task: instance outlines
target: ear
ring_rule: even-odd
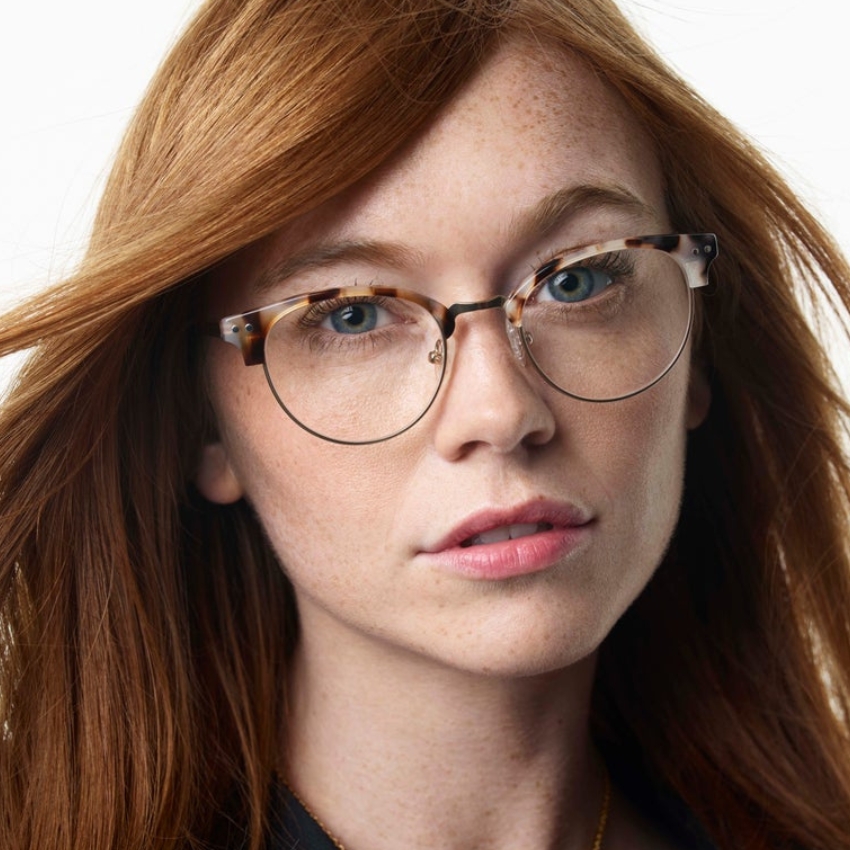
[[[195,479],[195,483],[200,493],[209,501],[218,504],[231,504],[242,498],[244,491],[231,465],[226,451],[221,442],[215,442],[203,446]]]
[[[707,416],[711,405],[711,389],[702,367],[695,363],[691,365],[687,399],[686,423],[688,430],[694,430],[702,424]]]

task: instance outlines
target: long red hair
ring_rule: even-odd
[[[0,322],[0,354],[32,347],[32,354],[0,411],[0,843],[3,848],[164,848],[221,845],[244,835],[259,848],[274,758],[286,733],[286,666],[298,629],[292,591],[247,506],[211,506],[191,484],[199,448],[216,428],[204,395],[203,350],[196,333],[206,270],[366,176],[422,128],[503,40],[518,33],[576,50],[622,95],[657,143],[672,221],[679,231],[714,230],[722,244],[714,291],[702,300],[697,356],[710,376],[714,400],[706,423],[690,437],[683,511],[669,553],[647,589],[603,645],[592,719],[599,746],[618,752],[681,795],[722,850],[850,847],[850,465],[841,445],[850,415],[803,305],[810,301],[846,321],[850,305],[850,270],[832,241],[756,150],[660,62],[608,0],[210,0],[156,75],[126,137],[100,206],[89,251],[75,274]]]

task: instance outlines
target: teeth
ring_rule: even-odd
[[[463,542],[460,546],[465,547],[498,543],[538,533],[552,528],[550,523],[527,523],[525,524],[514,524],[493,529],[474,536]]]

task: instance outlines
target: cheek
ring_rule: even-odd
[[[683,485],[687,426],[687,369],[676,369],[658,385],[639,396],[613,406],[604,428],[599,422],[593,442],[597,485],[602,496],[601,513],[610,533],[605,536],[607,557],[619,566],[611,572],[611,582],[616,584],[628,603],[639,593],[662,559],[678,519]]]
[[[275,401],[261,368],[236,371],[232,363],[217,357],[211,361],[212,399],[218,420],[220,436],[230,465],[280,559],[292,578],[334,572],[341,576],[351,575],[344,567],[368,551],[371,557],[381,557],[394,520],[393,506],[398,502],[413,460],[404,442],[364,446],[339,446],[316,438],[294,424]]]
[[[593,420],[585,424],[584,435],[596,455],[598,467],[624,486],[628,481],[643,490],[676,489],[680,484],[688,426],[690,370],[687,349],[665,377],[647,390],[631,398],[608,404],[588,404],[586,411]],[[611,498],[616,498],[619,487],[615,487]]]
[[[380,541],[379,531],[391,517],[390,505],[397,486],[397,466],[375,465],[366,457],[362,447],[345,447],[324,443],[297,428],[279,410],[274,413],[276,421],[268,428],[266,422],[235,434],[232,430],[225,441],[248,499],[282,559],[288,565],[296,566],[300,562],[326,562],[331,552],[336,557]]]

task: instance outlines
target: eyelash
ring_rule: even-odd
[[[310,306],[299,319],[299,325],[306,328],[316,327],[328,316],[343,307],[361,303],[366,303],[381,308],[386,308],[389,300],[381,296],[364,295],[360,297],[339,297],[317,303]]]
[[[595,255],[587,260],[579,261],[578,266],[593,259],[592,268],[597,271],[610,273],[614,276],[627,275],[634,273],[634,264],[627,261],[622,252],[610,252],[602,255]],[[529,276],[533,275],[550,263],[581,249],[572,247],[566,249],[555,251],[550,254],[536,254],[536,262],[530,266]]]
[[[302,327],[316,327],[327,316],[341,307],[356,302],[354,298],[340,298],[325,302],[306,312],[299,321]],[[592,269],[611,274],[615,277],[628,275],[633,272],[633,266],[625,262],[622,255],[609,253],[604,255],[604,262],[600,262],[603,257],[596,256]],[[527,275],[513,284],[510,291],[515,291],[523,281],[554,260],[576,251],[577,247],[573,246],[543,254],[536,251],[534,263],[529,263]],[[368,287],[382,285],[376,278],[372,278],[366,283],[360,283],[356,278],[349,286],[356,287],[361,286]],[[385,307],[387,302],[383,299],[378,300],[373,296],[363,296],[364,300],[379,307]]]

